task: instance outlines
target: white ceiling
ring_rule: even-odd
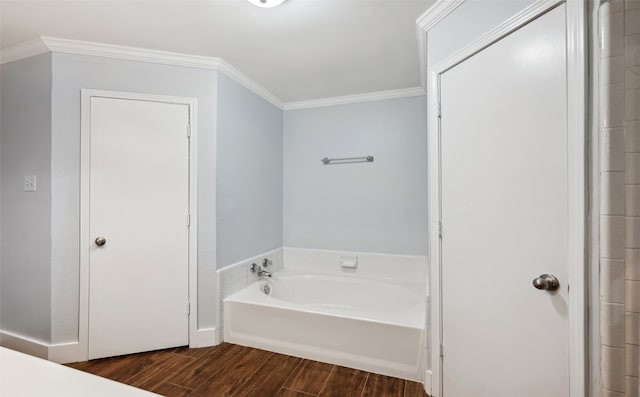
[[[258,8],[243,0],[215,0],[203,1],[181,0],[132,0],[32,1],[28,0],[10,1],[1,0],[0,5],[0,44],[2,48],[41,36],[80,40],[222,58],[285,102],[292,102],[420,86],[419,63],[415,21],[435,0],[288,0],[281,6],[271,9]]]

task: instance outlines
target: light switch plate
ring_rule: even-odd
[[[24,191],[27,192],[35,192],[37,188],[36,183],[36,176],[25,176],[24,179]]]

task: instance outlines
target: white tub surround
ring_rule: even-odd
[[[409,284],[425,292],[426,274],[426,256],[395,255],[366,252],[340,251],[285,247],[283,251],[284,257],[284,267],[288,272],[319,274],[342,275],[355,275],[359,277],[393,281]]]
[[[425,328],[424,257],[418,257],[284,248],[284,270],[274,273],[272,278],[253,283],[224,299],[224,341],[360,369],[377,373],[420,381],[424,373],[424,339]],[[341,266],[346,256],[351,267],[357,256],[357,268]],[[270,287],[269,295],[265,294],[265,286]]]
[[[223,313],[224,308],[222,303],[223,299],[257,281],[259,276],[250,272],[249,268],[252,263],[261,264],[263,259],[266,258],[271,261],[269,271],[273,272],[282,270],[284,265],[283,252],[283,248],[278,248],[237,262],[217,270],[217,289],[218,295],[216,300],[217,306],[217,317],[216,344],[222,343],[223,339],[224,316]]]

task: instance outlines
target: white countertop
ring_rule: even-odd
[[[0,397],[54,397],[58,396],[71,397],[142,397],[159,396],[152,393],[51,362],[8,349],[0,346]]]

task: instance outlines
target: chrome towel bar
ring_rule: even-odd
[[[324,165],[337,164],[357,163],[366,162],[373,162],[375,157],[371,156],[365,156],[363,157],[340,158],[338,158],[330,159],[326,157],[321,160]]]

